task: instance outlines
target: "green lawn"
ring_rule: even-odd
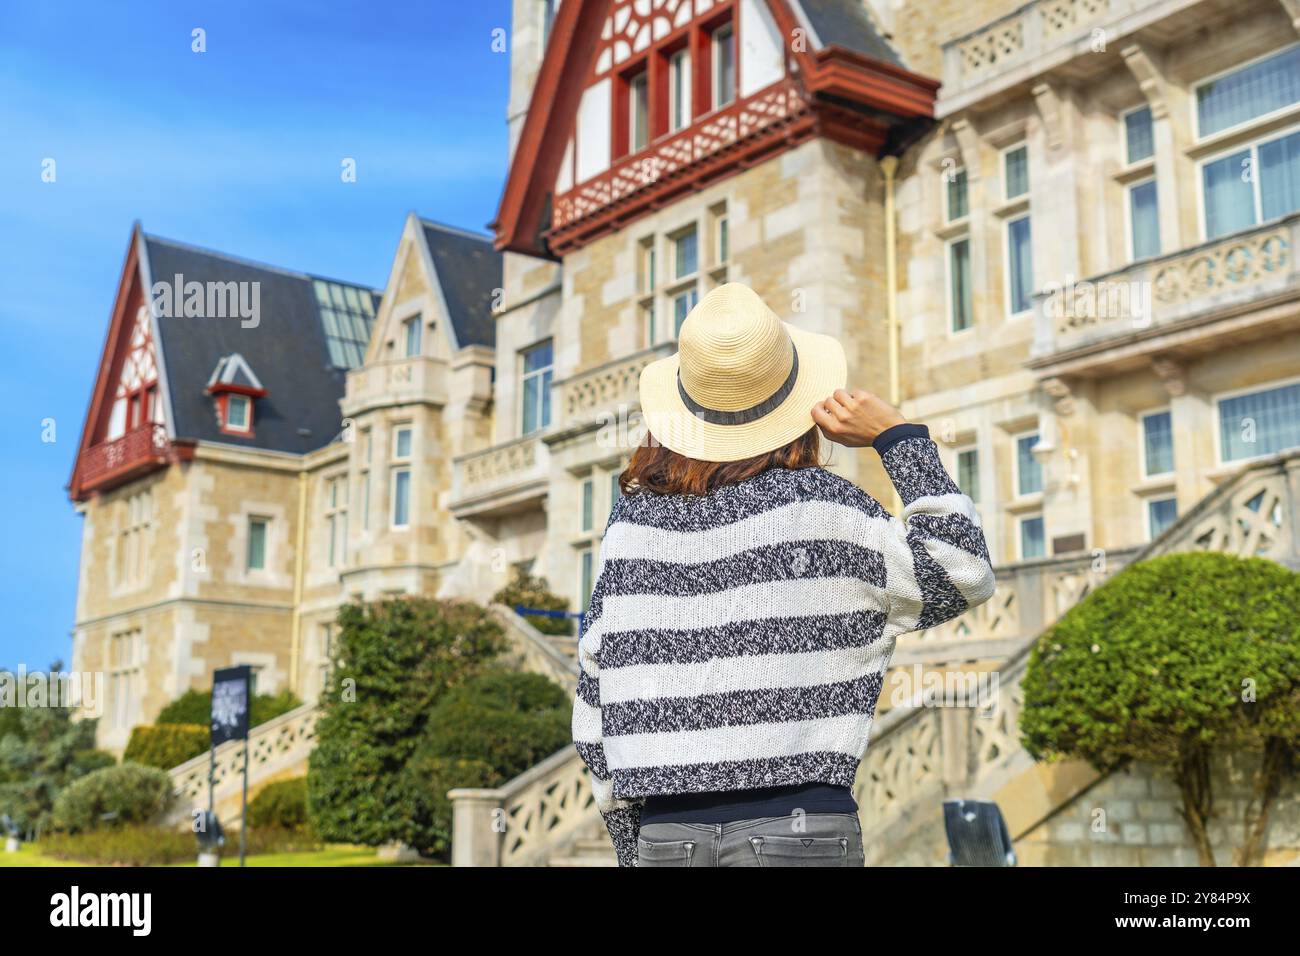
[[[375,849],[370,847],[345,845],[330,845],[320,850],[297,853],[277,853],[248,856],[245,864],[251,867],[345,867],[368,866],[435,865],[426,863],[396,864],[380,860]],[[17,854],[0,852],[0,867],[64,867],[87,865],[47,857],[41,854],[37,845],[24,844]],[[222,858],[222,867],[238,866],[237,848],[231,855]],[[172,866],[196,866],[195,861]]]

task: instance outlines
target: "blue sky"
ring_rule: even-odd
[[[0,352],[6,358],[0,378],[0,491],[7,506],[0,567],[6,626],[0,634],[0,666],[43,667],[56,658],[70,659],[81,523],[65,493],[132,223],[139,218],[148,232],[302,271],[383,286],[407,211],[481,231],[494,214],[505,172],[508,54],[493,52],[493,29],[510,29],[508,0],[466,2],[387,0],[381,4],[227,0],[220,4],[162,0],[19,3],[0,0]],[[344,184],[339,174],[344,157],[356,159],[357,183]],[[206,53],[191,51],[193,29],[206,30]],[[41,182],[45,159],[55,159],[56,182]],[[42,442],[42,421],[54,419],[56,441]]]

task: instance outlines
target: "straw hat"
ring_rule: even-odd
[[[717,462],[735,461],[772,451],[803,435],[812,426],[811,407],[846,384],[846,361],[842,347],[834,338],[805,331],[782,321],[751,288],[739,283],[727,283],[709,292],[691,311],[680,328],[678,353],[652,363],[642,371],[639,384],[641,406],[649,432],[668,449],[694,459]]]

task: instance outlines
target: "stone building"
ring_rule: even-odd
[[[491,241],[409,218],[383,296],[353,287],[370,335],[344,363],[325,362],[321,328],[281,352],[247,343],[307,319],[263,304],[263,326],[181,344],[181,320],[146,317],[138,296],[157,276],[202,269],[172,244],[135,234],[71,493],[87,517],[76,635],[76,666],[122,674],[126,710],[107,740],[222,663],[255,662],[266,685],[314,694],[340,601],[401,592],[488,598],[517,569],[531,569],[580,609],[589,595],[600,534],[639,429],[636,388],[641,367],[672,350],[680,321],[702,294],[725,280],[749,283],[786,319],[844,342],[852,383],[894,399],[911,419],[928,423],[955,478],[977,502],[999,573],[999,595],[973,615],[900,641],[896,664],[1003,675],[1002,708],[991,723],[902,707],[882,720],[860,783],[871,827],[894,828],[909,794],[1002,790],[1014,830],[1051,861],[1041,822],[1096,781],[1078,768],[1031,768],[1013,734],[1023,652],[1036,634],[1102,578],[1137,555],[1204,546],[1295,561],[1300,401],[1300,282],[1294,256],[1300,210],[1300,3],[1287,0],[514,0],[508,121],[511,161]],[[463,860],[514,862],[552,858],[555,839],[585,832],[580,761],[557,758],[517,790],[465,801],[464,834],[484,833],[473,814],[503,804],[520,819],[558,813],[566,822],[502,848],[468,847]],[[161,343],[158,411],[124,413],[164,438],[160,446],[110,428],[122,360],[138,342]],[[831,466],[890,504],[894,499],[873,454],[835,449]],[[328,398],[308,414],[276,403],[302,387]],[[243,403],[257,438],[232,436],[222,424]],[[567,811],[536,803],[539,783],[571,795]],[[248,570],[254,533],[264,539],[266,570]],[[221,280],[245,275],[230,259],[208,257]],[[320,280],[296,277],[309,312]],[[314,365],[284,360],[312,341]],[[284,424],[262,438],[263,406]]]

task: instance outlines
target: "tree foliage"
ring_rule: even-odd
[[[1205,861],[1209,852],[1204,823],[1214,814],[1208,766],[1214,752],[1269,754],[1270,774],[1286,767],[1277,754],[1296,751],[1300,739],[1300,575],[1265,559],[1201,552],[1159,557],[1125,568],[1068,612],[1042,636],[1033,651],[1023,685],[1025,698],[1020,723],[1025,747],[1035,758],[1076,757],[1106,772],[1135,759],[1168,766],[1184,791],[1184,815]],[[1260,780],[1257,791],[1267,794],[1271,782]]]
[[[321,698],[322,714],[317,725],[317,745],[310,758],[307,803],[316,831],[326,840],[376,845],[399,840],[420,847],[414,823],[423,812],[405,770],[426,730],[431,713],[447,691],[471,677],[507,647],[500,625],[482,608],[474,604],[408,597],[363,605],[346,605],[338,613],[339,633],[330,681]]]
[[[38,706],[18,707],[0,707],[0,814],[9,814],[23,833],[37,833],[47,828],[56,798],[68,784],[87,773],[115,762],[111,755],[95,749],[96,719],[74,719],[74,711],[67,707]],[[55,663],[49,673],[58,673],[63,665]],[[27,674],[28,679],[45,679],[45,675]]]
[[[492,601],[513,609],[520,606],[535,609],[555,611],[568,611],[569,600],[552,592],[546,579],[516,571],[509,584],[494,595]],[[526,615],[525,619],[540,633],[550,635],[573,636],[573,618],[557,618],[535,615]]]

